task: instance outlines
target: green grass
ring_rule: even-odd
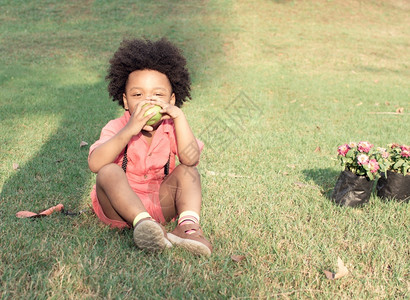
[[[340,170],[336,160],[336,147],[345,142],[367,140],[380,146],[393,142],[410,144],[410,54],[409,3],[401,0],[377,1],[148,1],[0,1],[0,135],[2,139],[0,150],[0,297],[6,299],[50,298],[55,299],[220,298],[353,298],[405,298],[409,291],[409,204],[384,201],[373,195],[368,205],[354,209],[337,207],[328,200]],[[206,144],[200,163],[203,191],[202,227],[214,246],[212,258],[197,258],[180,249],[172,249],[158,255],[146,254],[137,250],[133,244],[130,231],[117,231],[103,226],[91,212],[74,218],[57,214],[37,220],[16,219],[15,213],[20,210],[38,211],[59,203],[71,210],[88,209],[89,193],[96,177],[87,168],[88,147],[80,148],[80,141],[94,142],[107,121],[121,114],[119,107],[108,99],[104,78],[109,59],[123,38],[143,36],[150,38],[168,37],[184,50],[192,75],[194,100],[183,107],[194,131]],[[337,256],[343,260],[351,273],[335,282],[327,280],[322,270],[336,270]],[[401,107],[405,109],[402,115],[374,114],[369,112],[392,112]],[[237,264],[230,258],[234,255],[243,255],[247,258]],[[19,163],[19,170],[13,170],[13,163]]]

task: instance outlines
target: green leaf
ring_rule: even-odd
[[[372,174],[369,170],[368,172],[367,170],[366,175],[370,180],[373,180],[374,178],[373,172]]]
[[[354,151],[350,150],[346,153],[346,157],[348,158],[352,158],[353,159],[355,155],[354,156]]]
[[[401,159],[399,160],[395,163],[393,167],[394,169],[398,169],[399,167],[403,166],[404,162],[405,161]]]

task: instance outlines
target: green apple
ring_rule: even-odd
[[[144,116],[146,116],[155,112],[156,114],[147,121],[146,125],[148,125],[150,126],[155,124],[159,122],[162,116],[163,115],[159,112],[162,108],[161,106],[157,105],[155,105],[155,106],[149,109],[145,112]],[[147,105],[149,105],[150,104],[145,104],[143,107]]]

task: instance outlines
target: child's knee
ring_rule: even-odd
[[[104,166],[98,171],[97,176],[97,184],[102,182],[107,179],[110,180],[111,178],[111,180],[117,176],[122,173],[124,174],[124,172],[121,167],[114,163],[111,163]]]
[[[188,166],[181,164],[177,166],[173,172],[174,173],[179,177],[195,179],[195,178],[199,178],[200,175],[199,174],[197,167],[193,166]]]

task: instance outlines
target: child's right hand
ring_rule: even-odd
[[[154,103],[153,105],[149,100],[139,101],[132,109],[131,107],[129,111],[131,115],[131,116],[126,126],[127,130],[134,136],[141,132],[141,130],[150,131],[154,130],[152,126],[146,125],[147,121],[157,113],[155,112],[154,112],[145,116],[144,115],[148,109],[154,107]],[[145,106],[144,107],[145,104],[149,104]]]

